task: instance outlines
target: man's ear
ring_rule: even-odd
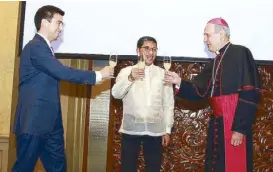
[[[223,39],[224,39],[224,38],[226,34],[224,30],[222,28],[220,31],[220,38]]]
[[[140,49],[138,47],[136,50],[137,55],[139,56],[140,54]]]
[[[47,19],[42,19],[41,22],[41,28],[43,26],[47,26],[48,22],[49,23]]]

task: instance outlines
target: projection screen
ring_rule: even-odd
[[[115,52],[121,55],[136,55],[136,44],[138,39],[143,36],[153,36],[158,40],[158,56],[167,54],[172,56],[202,58],[207,58],[215,56],[207,52],[206,48],[203,42],[203,30],[208,20],[215,17],[222,17],[228,22],[231,32],[231,42],[235,44],[240,44],[248,47],[252,52],[256,60],[273,60],[273,19],[272,3],[269,1],[240,0],[242,1],[210,0],[189,1],[181,0],[164,0],[166,1],[142,0],[92,0],[90,1],[49,1],[45,2],[31,1],[27,1],[25,7],[23,30],[23,46],[32,39],[36,31],[34,24],[34,15],[38,8],[44,5],[55,5],[65,11],[64,21],[65,25],[61,38],[57,41],[52,43],[56,53],[89,54],[107,55]]]

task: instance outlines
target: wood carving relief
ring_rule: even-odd
[[[162,172],[202,172],[203,168],[207,133],[207,124],[209,117],[210,109],[207,101],[205,101],[194,103],[183,100],[176,100],[175,105],[175,121],[172,133],[171,145],[164,149],[163,157]],[[253,128],[254,136],[254,172],[266,172],[273,171],[273,93],[269,92],[264,92],[257,115],[256,122]],[[119,172],[120,166],[120,154],[121,150],[120,141],[120,135],[118,132],[121,122],[122,116],[122,102],[111,97],[110,117],[114,119],[112,121],[114,127],[111,132],[113,133],[113,138],[111,146],[109,149],[112,149],[113,155],[111,171]],[[204,65],[203,63],[189,63],[173,62],[171,70],[177,72],[184,80],[189,80],[197,74],[203,69]],[[265,90],[272,91],[273,79],[272,81],[273,71],[272,66],[259,66],[259,70]],[[116,75],[123,67],[134,64],[134,61],[121,60],[116,68]],[[139,172],[144,172],[144,159],[141,151],[139,159]],[[162,67],[162,62],[158,62],[155,64]]]

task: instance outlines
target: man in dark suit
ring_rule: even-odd
[[[36,28],[38,32],[34,37],[24,48],[21,56],[19,74],[19,92],[18,103],[16,111],[14,127],[14,132],[17,138],[17,159],[12,170],[14,172],[32,172],[39,157],[40,158],[47,172],[66,172],[66,162],[64,144],[63,130],[59,89],[59,80],[77,83],[94,85],[103,79],[108,77],[113,74],[113,68],[108,66],[99,71],[84,71],[71,68],[64,66],[55,58],[54,53],[51,47],[50,42],[57,39],[63,29],[63,17],[65,12],[58,8],[53,6],[44,6],[37,11],[34,19]]]

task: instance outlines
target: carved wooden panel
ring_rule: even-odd
[[[176,100],[175,105],[175,121],[173,129],[171,143],[168,147],[164,149],[163,157],[162,172],[199,172],[203,171],[207,131],[208,114],[211,112],[207,101],[199,102],[198,104],[180,100]],[[254,128],[254,172],[266,172],[273,171],[273,110],[273,94],[267,91],[263,96],[257,115],[257,119]],[[120,135],[118,132],[121,122],[122,116],[122,101],[111,98],[111,102],[110,117],[113,118],[113,138],[111,146],[109,149],[112,149],[112,171],[119,172],[120,166],[120,155],[121,151],[120,140]],[[180,74],[184,80],[189,80],[203,69],[204,65],[203,63],[185,63],[173,62],[171,70]],[[273,80],[273,71],[272,66],[259,66],[259,70],[265,89],[272,91]],[[121,61],[116,68],[116,73],[125,66],[132,65],[133,61]],[[144,172],[144,161],[142,151],[139,157],[139,172]],[[162,66],[162,63],[158,62],[156,65]]]

